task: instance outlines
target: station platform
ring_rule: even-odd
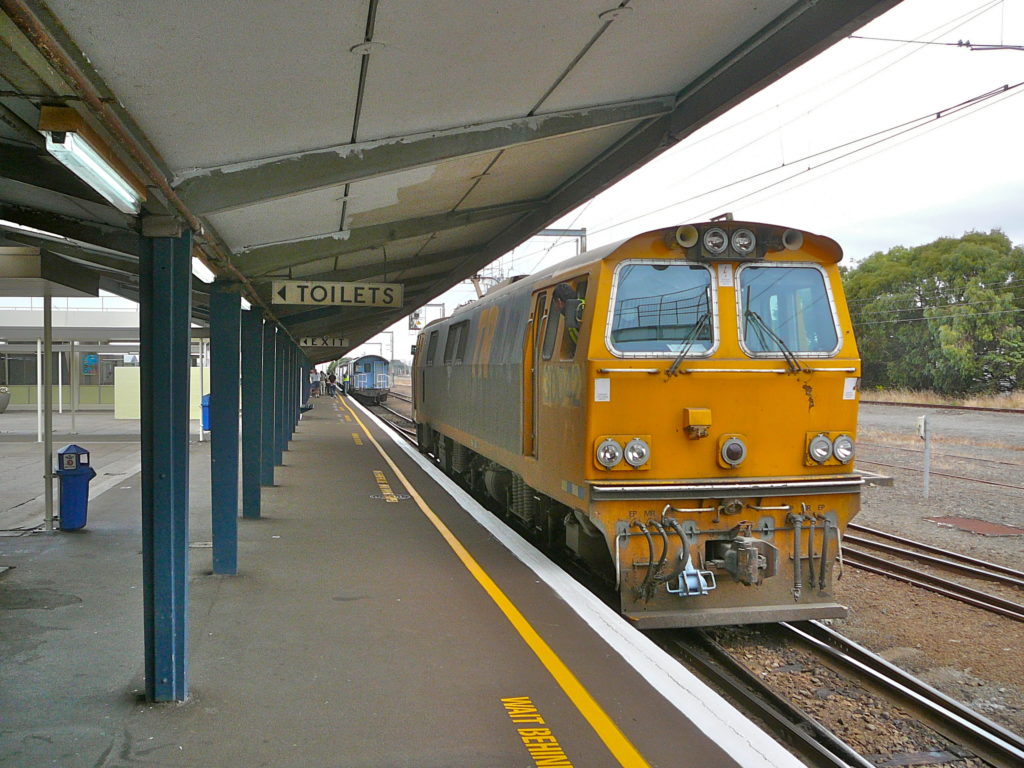
[[[25,533],[0,538],[0,637],[0,767],[125,768],[129,766],[249,767],[365,767],[692,766],[797,766],[801,763],[447,480],[349,400],[320,398],[302,420],[271,488],[264,488],[261,520],[239,520],[239,575],[211,575],[208,442],[190,444],[189,700],[179,704],[152,704],[143,699],[143,624],[139,475],[124,475],[90,502],[88,527],[74,533]]]

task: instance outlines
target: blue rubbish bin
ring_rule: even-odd
[[[77,445],[71,444],[57,450],[58,464],[56,472],[59,479],[59,526],[61,530],[69,531],[84,528],[87,520],[88,492],[90,480],[97,475],[90,465],[90,456],[88,451]]]
[[[202,396],[201,401],[201,427],[203,431],[210,431],[210,414],[209,412],[210,396],[211,395],[207,394]]]

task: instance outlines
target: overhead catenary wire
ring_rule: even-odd
[[[983,316],[1007,314],[1019,314],[1024,313],[1024,309],[1011,309],[1007,310],[998,310],[987,312],[973,312],[964,314],[960,313],[949,313],[938,315],[935,314],[916,318],[897,318],[886,320],[879,320],[863,322],[858,322],[854,321],[854,326],[858,328],[869,325],[886,324],[893,324],[913,322],[924,322],[948,319],[972,319]]]
[[[924,300],[948,295],[950,291],[940,288],[936,288],[932,290],[920,291],[910,289],[901,291],[879,293],[878,295],[868,297],[848,298],[846,303],[851,307],[856,305],[875,302],[881,299],[895,300],[903,298],[915,300]],[[985,289],[994,288],[1003,288],[1011,291],[1024,284],[1020,279],[1010,278],[1010,279],[984,283],[968,282],[964,287]]]
[[[728,151],[706,164],[701,168],[692,171],[690,175],[694,175],[713,166],[739,151],[747,148],[768,136],[772,131],[776,131],[803,118],[842,95],[865,83],[923,49],[917,48],[896,60],[882,67],[843,89],[836,89],[834,80],[829,79],[803,92],[803,95],[824,87],[828,88],[829,97],[821,101],[813,107],[783,123],[773,126],[770,131],[763,132],[750,141],[738,147],[730,147]],[[993,0],[938,26],[924,33],[925,36],[933,34],[937,37],[945,34],[950,30],[979,17],[985,13],[1002,4],[1002,0]],[[747,125],[752,118],[747,118],[715,133],[701,138],[694,142],[685,142],[665,154],[668,156],[691,149],[704,141],[726,132],[732,128]],[[892,52],[888,52],[857,67],[853,71],[860,67],[887,56]],[[626,223],[649,214],[645,213],[619,223]],[[743,200],[746,196],[724,204],[728,206],[739,200]],[[754,116],[753,120],[764,114],[765,110]],[[787,164],[794,164],[803,160],[794,160]],[[835,151],[835,147],[825,152]],[[704,194],[712,194],[716,190]],[[779,184],[786,183],[783,179]],[[927,42],[925,41],[909,41],[913,42]],[[770,185],[765,189],[770,188],[775,185]],[[596,233],[605,230],[595,230]],[[721,207],[717,205],[716,210]]]
[[[864,312],[860,311],[855,311],[856,317],[865,317],[881,315],[896,315],[901,313],[920,312],[936,309],[941,310],[960,307],[967,307],[983,305],[989,305],[993,302],[987,301],[977,301],[973,302],[951,302],[943,304],[931,305],[924,305],[913,307],[887,309]]]
[[[973,51],[1014,50],[1024,51],[1024,46],[1020,45],[990,44],[974,44],[969,41],[960,40],[954,43],[950,42],[909,40],[894,38],[873,37],[857,35],[850,35],[849,39],[859,39],[863,40],[902,43],[910,43],[924,45],[930,45],[945,46],[967,48]]]
[[[850,151],[790,174],[760,188],[724,203],[718,203],[703,215],[708,215],[736,203],[795,182],[781,191],[787,191],[824,175],[820,173],[812,177],[812,173],[831,165],[833,169],[824,173],[837,172],[851,163],[836,168],[834,164],[854,156],[856,162],[879,153],[863,154],[874,148],[883,147],[882,152],[904,142],[893,143],[902,136],[907,136],[904,141],[916,138],[922,133],[974,113],[988,105],[1018,94],[1022,82],[991,90],[960,103],[890,127],[803,157],[676,201],[654,210],[615,220],[597,229],[590,229],[589,234],[595,235],[646,217],[657,214],[730,188],[851,147]],[[893,62],[889,63],[837,93],[834,81],[823,82],[803,92],[809,93],[828,85],[830,97],[800,114],[806,115],[845,92],[873,78],[934,42],[940,37],[1002,5],[1002,0],[992,0],[967,11],[922,34],[923,39],[901,40],[901,45],[916,45],[915,49]],[[749,125],[750,117],[724,127],[693,142],[685,142],[665,153],[664,158],[691,149],[710,139],[743,125]],[[552,245],[511,256],[510,264],[534,259],[530,272],[536,270],[560,242],[556,240]],[[889,51],[853,69],[867,65],[891,55]],[[577,222],[594,198],[574,216],[573,225]],[[750,143],[755,143],[769,134],[763,133]],[[735,153],[739,148],[732,147],[729,154]],[[798,116],[781,125],[799,120]],[[769,197],[781,193],[775,190]],[[696,220],[700,215],[688,218]]]
[[[856,156],[873,148],[883,147],[882,151],[893,148],[888,143],[905,136],[904,141],[916,138],[915,131],[930,131],[940,126],[940,121],[954,122],[1003,100],[1020,94],[1024,81],[1011,84],[1005,84],[948,107],[926,113],[920,116],[833,146],[749,175],[673,202],[659,208],[615,221],[603,227],[589,230],[590,235],[598,234],[637,220],[661,213],[739,185],[776,173],[790,167],[852,147],[849,151],[792,173],[783,178],[723,203],[716,203],[714,207],[690,218],[696,220],[741,201],[799,178],[840,161]],[[517,258],[529,258],[540,253],[542,257],[536,262],[537,266],[558,242],[540,251],[534,251]],[[574,216],[574,225],[594,198]],[[801,184],[811,180],[806,178]]]
[[[751,141],[739,147],[730,148],[729,155],[747,147],[765,138],[771,133],[798,121],[886,71],[908,58],[920,52],[921,48],[916,48],[843,88],[837,88],[834,78],[825,79],[795,95],[793,102],[821,89],[827,89],[827,97],[784,122],[774,125],[767,131],[760,133]],[[694,141],[684,142],[666,152],[667,157],[690,150],[709,140],[717,138],[734,129],[749,125],[751,118],[755,120],[776,109],[779,105],[774,105],[757,113],[707,134]],[[949,32],[961,25],[974,20],[996,7],[1003,5],[1003,0],[990,0],[981,6],[930,29],[920,35],[926,37],[933,34],[936,38]],[[844,73],[848,75],[890,56],[898,49],[893,49],[856,65]],[[721,161],[724,156],[720,156],[700,170],[704,170]],[[925,43],[929,40],[907,40],[906,44]]]
[[[725,203],[719,203],[704,215],[743,200],[821,168],[852,156],[959,113],[964,110],[981,105],[993,98],[1010,93],[1017,94],[1024,82],[1019,82],[1012,85],[1004,85],[947,108],[926,114],[919,117],[835,146],[748,176],[674,202],[660,208],[631,217],[592,231],[596,234],[632,221],[669,210],[678,206],[765,176],[794,165],[818,158],[849,147],[855,147],[847,152],[791,174],[785,178],[733,199]],[[857,147],[864,142],[870,142],[863,146]]]
[[[1020,82],[1011,86],[1007,85],[983,95],[984,101],[971,100],[970,107],[977,107],[974,111],[961,114],[952,113],[944,114],[936,113],[936,117],[929,122],[908,128],[890,136],[880,139],[869,144],[790,175],[782,179],[723,203],[718,203],[712,208],[706,210],[693,218],[698,219],[764,192],[775,188],[839,161],[853,157],[869,149],[878,148],[876,152],[864,157],[858,157],[851,162],[837,168],[833,172],[841,170],[856,162],[864,160],[918,137],[912,134],[896,144],[888,145],[889,141],[919,129],[925,133],[940,127],[939,120],[953,114],[957,114],[948,122],[954,122],[998,102],[987,101],[996,97],[1010,98],[1024,91],[1018,90],[1024,83]],[[783,191],[789,191],[814,179],[805,177]]]

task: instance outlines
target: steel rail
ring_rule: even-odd
[[[1024,409],[1006,409],[983,407],[970,406],[920,403],[905,403],[889,401],[881,401],[865,400],[861,399],[859,404],[868,405],[873,405],[941,409],[939,410],[960,410],[1001,413],[1024,414]]]
[[[891,533],[853,523],[848,523],[847,529],[902,543],[933,554],[955,560],[1020,579],[1024,581],[1024,571],[1017,570],[998,564],[973,558],[960,553],[936,547],[920,542],[907,539]]]
[[[1018,621],[1024,621],[1024,606],[926,573],[862,552],[844,547],[844,561],[863,570],[899,580]]]
[[[417,434],[413,431],[405,428],[385,418],[379,420],[398,435],[410,443],[414,446],[418,446],[418,439]],[[411,423],[415,423],[412,419],[388,407],[381,404],[370,406],[366,408],[380,408],[402,419]]]
[[[381,423],[388,427],[400,437],[416,447],[418,444],[416,433],[413,432],[385,419],[381,419]]]
[[[795,637],[847,668],[852,668],[913,709],[927,722],[948,737],[955,739],[970,749],[978,756],[996,766],[1008,768],[1024,765],[1024,738],[1003,727],[909,674],[898,667],[816,621],[801,622],[783,622],[778,625]]]
[[[995,464],[997,465],[1019,467],[1024,466],[1024,462],[1013,462],[987,458],[983,457],[975,457],[958,454],[942,453],[932,451],[932,458],[939,457],[979,462],[989,465]],[[877,448],[885,450],[896,450],[921,454],[925,451],[920,448],[910,448],[902,446],[881,444],[862,441],[857,441],[857,449],[865,447]]]
[[[985,484],[1000,487],[1016,490],[1024,491],[1024,486],[1003,483],[976,478],[962,476],[930,470],[929,474],[933,476],[938,476],[970,482]],[[868,464],[921,473],[925,471],[919,467],[910,467],[883,462],[874,461],[858,458],[859,463]]]
[[[724,692],[748,713],[760,718],[776,735],[810,765],[844,767],[873,768],[874,764],[865,759],[819,722],[776,693],[752,672],[731,657],[728,652],[701,630],[685,630],[656,638],[674,654],[712,684]]]
[[[378,407],[409,423],[416,423],[413,419],[408,416],[382,404],[376,404],[375,408]]]
[[[955,571],[973,578],[993,581],[1019,587],[1024,587],[1024,580],[988,570],[982,567],[953,561],[860,537],[847,532],[843,538],[844,544],[853,544],[857,546],[876,550],[891,555]],[[906,544],[915,544],[907,540]]]
[[[399,399],[405,402],[412,402],[412,397],[396,391],[393,388],[390,392],[390,395]]]

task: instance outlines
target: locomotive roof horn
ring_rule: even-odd
[[[695,245],[699,239],[699,231],[692,225],[686,225],[678,227],[675,231],[674,237],[677,244],[684,248],[689,248]]]

